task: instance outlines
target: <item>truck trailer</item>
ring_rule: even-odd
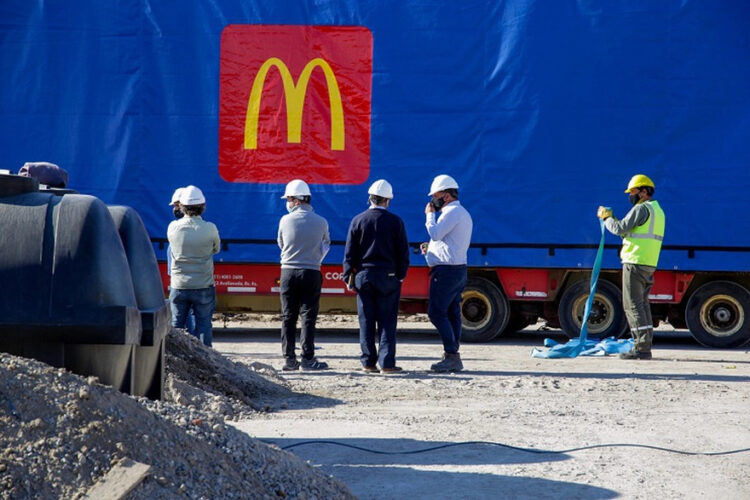
[[[138,210],[152,239],[166,287],[166,228],[173,215],[168,203],[175,188],[195,184],[207,195],[206,219],[218,225],[223,244],[214,264],[219,311],[278,311],[279,253],[276,241],[278,223],[285,210],[281,196],[288,181],[301,178],[311,185],[313,209],[328,220],[333,245],[323,264],[322,311],[355,311],[355,297],[340,279],[344,243],[350,218],[367,208],[367,189],[374,180],[387,179],[395,190],[390,209],[403,218],[413,251],[409,273],[402,286],[402,311],[425,312],[430,277],[418,245],[427,239],[423,211],[430,182],[437,174],[449,174],[459,182],[459,199],[474,218],[474,231],[468,257],[469,277],[462,306],[465,341],[487,341],[541,319],[575,337],[580,329],[590,274],[601,233],[595,214],[598,205],[610,205],[621,218],[630,207],[623,191],[632,174],[648,174],[668,221],[651,300],[654,320],[688,329],[700,344],[716,347],[737,347],[750,340],[750,39],[750,4],[745,0],[556,1],[522,0],[337,0],[207,0],[200,2],[153,2],[142,0],[45,1],[5,0],[0,7],[0,167],[14,172],[28,161],[51,161],[70,171],[70,188]],[[620,238],[607,234],[602,270],[589,323],[591,337],[619,336],[628,331],[621,304]]]

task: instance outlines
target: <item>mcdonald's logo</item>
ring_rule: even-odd
[[[305,66],[296,85],[285,63],[277,58],[273,57],[264,62],[256,76],[252,86],[248,103],[245,130],[244,145],[246,149],[257,149],[257,126],[261,96],[268,71],[272,67],[276,67],[281,75],[287,112],[287,127],[288,143],[299,143],[301,136],[301,125],[304,101],[307,88],[313,69],[320,67],[325,75],[330,106],[331,138],[331,150],[344,150],[344,131],[343,112],[339,87],[332,69],[326,61],[320,58],[313,59]]]
[[[219,173],[228,182],[265,183],[285,183],[297,177],[314,184],[362,184],[369,176],[371,87],[372,71],[372,34],[366,27],[260,25],[228,25],[222,33],[220,58],[219,113]]]

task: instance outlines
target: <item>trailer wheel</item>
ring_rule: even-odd
[[[588,322],[588,337],[592,339],[600,339],[612,336],[618,338],[627,331],[627,324],[622,305],[622,295],[618,287],[608,281],[600,280],[597,285]],[[558,312],[561,327],[565,334],[572,338],[578,337],[580,333],[585,306],[590,290],[588,281],[578,281],[565,290],[559,303]]]
[[[504,330],[508,323],[510,314],[510,310],[507,298],[497,286],[487,279],[476,277],[469,277],[462,296],[461,312],[462,318],[462,340],[468,342],[486,342],[495,338]]]
[[[727,281],[715,281],[703,285],[692,294],[687,304],[685,317],[688,328],[695,339],[701,344],[708,347],[729,348],[741,346],[750,340],[750,292],[741,285]]]

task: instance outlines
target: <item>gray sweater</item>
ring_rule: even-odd
[[[314,213],[313,207],[308,204],[303,204],[294,208],[292,212],[282,217],[279,223],[277,242],[281,252],[281,269],[308,269],[319,270],[322,261],[330,247],[329,227],[326,219]]]

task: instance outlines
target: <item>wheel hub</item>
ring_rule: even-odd
[[[587,323],[589,333],[595,335],[604,331],[609,328],[614,320],[613,305],[604,295],[595,294],[592,304]],[[574,302],[575,322],[579,329],[581,327],[585,310],[585,304],[588,298],[588,295],[582,295]]]
[[[740,328],[744,321],[743,310],[739,302],[734,297],[727,295],[720,294],[711,297],[703,303],[700,312],[700,320],[701,324],[706,331],[712,335],[719,337],[726,337],[735,334]]]
[[[468,290],[463,293],[462,299],[461,312],[464,322],[464,326],[470,329],[478,329],[483,327],[490,322],[492,314],[492,306],[487,297],[478,291],[472,290]]]
[[[731,312],[727,308],[722,306],[718,308],[714,311],[714,315],[717,321],[724,323],[730,320],[732,316]]]

